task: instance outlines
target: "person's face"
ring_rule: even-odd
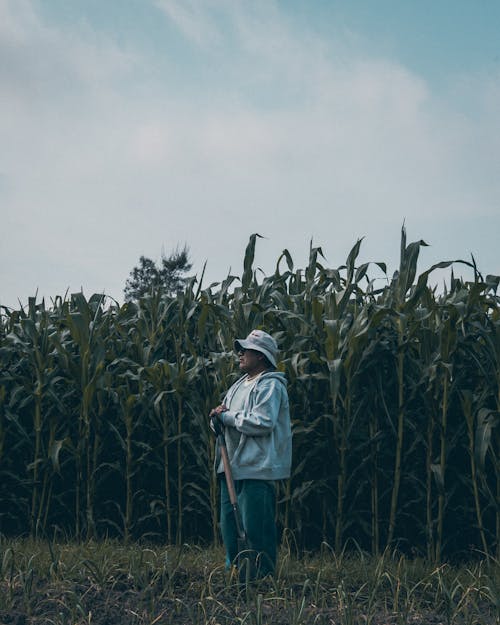
[[[249,349],[244,349],[240,348],[237,353],[239,360],[239,366],[240,370],[247,374],[251,375],[260,371],[265,367],[265,356],[261,353],[255,350]]]

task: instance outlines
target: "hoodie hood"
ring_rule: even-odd
[[[284,373],[273,370],[262,373],[257,382],[258,384],[262,380],[266,379],[267,380],[274,379],[282,383],[286,389],[288,382]]]

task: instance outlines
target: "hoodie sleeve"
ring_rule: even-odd
[[[275,379],[259,382],[252,392],[255,394],[249,410],[235,411],[227,410],[222,415],[222,419],[225,426],[234,427],[243,434],[251,436],[264,436],[270,433],[274,428],[277,422],[280,411],[281,403],[283,395],[283,383]]]

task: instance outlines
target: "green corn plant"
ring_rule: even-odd
[[[435,559],[438,563],[441,558],[443,538],[443,528],[445,511],[446,489],[446,468],[448,452],[447,448],[449,435],[448,430],[448,414],[450,399],[452,372],[452,355],[456,345],[457,320],[454,307],[448,306],[439,328],[440,342],[437,364],[441,374],[438,387],[441,398],[439,428],[440,436],[439,463],[432,466],[438,485],[438,511]]]
[[[406,245],[406,233],[403,227],[401,237],[401,251],[399,271],[393,279],[391,293],[396,318],[395,322],[397,338],[396,367],[397,373],[397,434],[394,467],[394,476],[390,507],[390,512],[387,539],[387,545],[391,545],[394,539],[399,493],[402,471],[402,459],[404,440],[404,430],[406,413],[405,406],[405,357],[407,350],[408,334],[410,330],[409,318],[416,297],[407,298],[408,291],[412,288],[416,272],[416,268],[420,247],[427,244],[422,241]]]
[[[76,470],[75,497],[75,533],[78,538],[82,535],[82,516],[85,520],[85,532],[88,539],[95,535],[94,503],[95,493],[95,460],[97,451],[96,422],[95,402],[98,388],[102,385],[102,379],[105,368],[105,347],[104,338],[107,334],[111,315],[104,312],[104,295],[94,295],[87,301],[81,292],[71,295],[71,301],[64,306],[64,330],[52,336],[58,355],[61,367],[71,379],[79,399],[79,404],[75,411],[78,416],[78,427],[74,446]]]
[[[177,474],[176,478],[177,504],[176,544],[180,545],[183,540],[183,525],[186,465],[184,452],[185,448],[184,442],[189,436],[189,428],[186,424],[188,412],[188,404],[193,383],[197,380],[199,368],[192,329],[195,325],[196,316],[199,306],[193,289],[194,285],[191,281],[184,293],[178,295],[177,302],[178,312],[173,330],[173,343],[175,360],[169,369],[170,377],[169,382],[173,390],[172,400],[174,417],[176,425],[175,437]]]
[[[481,439],[476,440],[476,434],[480,434],[481,430],[481,426],[484,422],[484,414],[485,408],[481,409],[480,415],[476,416],[478,423],[476,427],[473,407],[473,400],[471,391],[462,391],[461,396],[461,402],[462,408],[467,425],[467,430],[469,442],[468,446],[472,486],[477,524],[480,535],[483,552],[488,556],[489,550],[483,522],[483,513],[480,498],[476,448],[481,446]],[[484,441],[488,437],[483,437]]]
[[[436,552],[435,541],[433,504],[434,502],[434,485],[435,481],[433,469],[434,461],[434,442],[436,427],[437,414],[439,410],[436,399],[436,388],[437,367],[434,361],[434,355],[436,351],[436,339],[437,333],[436,328],[438,316],[432,298],[428,298],[426,303],[430,307],[425,309],[425,313],[420,333],[420,349],[419,354],[422,364],[421,382],[423,387],[422,396],[422,402],[427,418],[425,436],[425,519],[426,553],[429,561],[433,560]]]
[[[370,264],[359,262],[360,240],[355,244],[343,266],[328,268],[321,248],[311,244],[305,270],[296,267],[287,249],[279,256],[274,273],[265,277],[254,265],[259,234],[252,235],[245,251],[242,278],[231,275],[207,288],[193,279],[173,297],[155,292],[137,302],[110,306],[99,296],[54,300],[52,307],[34,309],[35,328],[45,339],[42,365],[37,364],[37,342],[30,339],[30,311],[4,311],[0,324],[0,498],[2,529],[21,527],[35,532],[60,531],[80,537],[110,533],[160,538],[172,543],[199,537],[217,542],[218,490],[213,468],[214,443],[206,416],[239,374],[232,352],[234,340],[257,326],[274,334],[281,348],[280,369],[287,374],[294,434],[292,478],[279,486],[277,521],[300,550],[314,548],[326,539],[339,551],[356,542],[375,554],[386,543],[443,557],[470,543],[492,556],[499,543],[498,417],[500,396],[497,281],[491,276],[483,280],[477,269],[470,284],[452,277],[450,288],[438,293],[426,284],[431,271],[451,265],[443,261],[417,277],[416,264],[424,242],[407,243],[403,229],[399,272],[379,289],[368,273]],[[40,400],[36,399],[37,367],[42,380]],[[470,411],[462,406],[463,393],[471,393]],[[40,423],[38,442],[34,422]]]
[[[53,327],[49,312],[45,307],[44,301],[37,305],[35,298],[29,298],[27,312],[20,315],[17,323],[13,324],[12,330],[5,338],[5,343],[17,353],[18,363],[13,365],[12,382],[19,384],[17,396],[21,398],[21,405],[29,400],[33,410],[32,429],[34,436],[32,452],[32,460],[28,467],[32,472],[30,524],[31,536],[37,535],[41,529],[41,524],[48,507],[47,485],[50,468],[46,461],[54,444],[54,422],[51,415],[56,407],[54,403],[55,396],[50,397],[51,386],[56,376],[56,372],[51,352],[52,348],[51,335]],[[51,422],[49,440],[44,440],[47,433],[47,421]],[[16,395],[16,389],[13,387],[11,397]],[[4,402],[6,394],[5,387],[3,387]],[[30,434],[26,431],[26,437],[31,438]]]
[[[381,300],[388,311],[394,318],[396,337],[396,352],[395,356],[397,391],[397,422],[393,485],[391,497],[387,542],[388,546],[393,542],[395,531],[400,487],[403,473],[402,458],[405,442],[405,426],[409,425],[411,415],[407,407],[411,394],[410,385],[416,385],[412,379],[420,380],[422,364],[419,360],[416,343],[419,339],[422,315],[419,302],[428,295],[427,281],[430,274],[436,269],[449,267],[454,261],[448,261],[436,264],[421,274],[414,285],[420,248],[427,245],[423,240],[406,245],[406,231],[402,229],[400,267],[393,278],[389,288]],[[447,402],[443,405],[447,408]]]
[[[10,359],[9,350],[4,347],[6,337],[9,331],[9,320],[10,318],[9,309],[5,307],[0,307],[0,370],[6,371]],[[7,380],[5,374],[0,377],[0,467],[3,459],[6,431],[5,424],[5,407],[7,395]]]
[[[483,375],[483,379],[491,381],[491,399],[494,412],[485,423],[485,427],[480,430],[477,439],[478,443],[475,450],[477,463],[480,470],[481,480],[484,485],[490,500],[496,509],[495,522],[496,559],[500,561],[500,510],[498,504],[500,500],[500,429],[498,425],[500,418],[500,313],[496,291],[498,284],[496,277],[488,276],[490,285],[494,290],[495,296],[487,299],[486,304],[490,312],[487,318],[486,330],[482,335],[485,347],[484,352],[487,368]],[[486,465],[485,464],[487,453],[490,457],[493,468],[495,484],[491,488],[487,487]]]
[[[155,423],[161,435],[160,439],[163,458],[162,462],[163,482],[163,507],[165,511],[166,521],[166,536],[168,544],[172,544],[173,530],[173,516],[169,445],[172,437],[171,431],[168,395],[174,391],[168,388],[168,383],[170,379],[170,366],[165,360],[161,360],[150,367],[145,369],[145,374],[149,379],[154,390],[153,403],[153,411],[152,415],[155,419]]]
[[[0,462],[1,464],[4,452],[5,438],[5,403],[7,391],[5,385],[0,386]]]
[[[125,484],[126,488],[124,530],[124,540],[128,543],[133,524],[133,486],[132,482],[134,472],[133,467],[134,461],[132,443],[134,432],[134,427],[136,423],[134,409],[138,399],[138,395],[131,393],[129,386],[126,383],[122,388],[120,400],[121,407],[123,411],[123,416],[125,428],[125,449],[126,453],[125,464]]]

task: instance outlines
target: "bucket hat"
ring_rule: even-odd
[[[236,339],[234,342],[234,347],[235,351],[242,349],[251,349],[260,352],[265,355],[269,362],[276,368],[276,359],[278,352],[278,347],[274,338],[267,333],[261,330],[253,330],[247,337],[246,339]]]

